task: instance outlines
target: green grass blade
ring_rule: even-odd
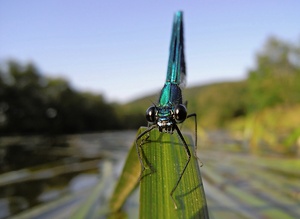
[[[95,217],[95,213],[99,207],[102,211],[104,215],[108,213],[107,209],[107,205],[103,204],[102,201],[105,192],[105,188],[107,188],[112,178],[113,164],[109,161],[103,162],[102,173],[103,174],[101,179],[91,192],[87,198],[70,217],[71,219],[92,218],[97,218]]]
[[[162,218],[166,219],[171,218],[198,218],[205,219],[209,218],[204,190],[201,176],[199,166],[196,159],[193,155],[189,164],[173,196],[179,209],[175,210],[170,194],[178,179],[179,175],[183,168],[187,160],[187,155],[180,139],[175,133],[173,135],[160,133],[158,130],[152,130],[145,144],[142,144],[144,164],[148,163],[148,167],[144,172],[141,182],[140,193],[140,209],[139,214],[142,219]],[[187,143],[192,154],[194,149],[191,137],[184,135]],[[139,133],[146,129],[140,128]]]
[[[144,172],[140,185],[140,202],[139,217],[144,219],[151,218],[162,218],[166,219],[171,218],[195,218],[208,219],[208,213],[205,195],[202,182],[199,166],[196,159],[192,156],[189,164],[173,196],[179,209],[175,210],[170,194],[187,160],[187,156],[184,148],[180,140],[176,134],[163,134],[156,130],[152,130],[148,139],[145,137],[143,146],[142,144],[144,162],[147,168]],[[134,141],[127,157],[122,173],[110,201],[110,209],[114,212],[119,211],[129,195],[137,185],[141,169],[136,150]],[[194,149],[192,140],[190,136],[184,135],[186,141],[192,154]],[[147,128],[144,127],[139,129],[137,136]],[[112,214],[110,218],[115,218]]]
[[[135,143],[134,141],[133,144],[127,156],[121,175],[112,195],[110,202],[110,208],[111,212],[115,212],[119,211],[126,200],[127,198],[138,184],[138,180],[140,173],[141,169],[137,154]]]

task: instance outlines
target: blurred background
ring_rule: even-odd
[[[111,181],[110,185],[102,195],[108,198],[139,127],[147,124],[143,113],[151,104],[156,102],[166,74],[173,16],[178,9],[184,11],[185,49],[187,68],[187,87],[184,92],[184,99],[188,101],[188,111],[197,113],[198,118],[199,154],[204,166],[201,170],[211,218],[300,218],[300,57],[299,2],[295,0],[281,1],[193,1],[189,2],[159,1],[143,2],[131,0],[125,1],[45,1],[31,0],[0,1],[0,218],[18,217],[43,218],[64,218],[71,214],[85,199],[106,173]],[[107,163],[112,163],[112,172],[107,174]],[[193,127],[193,124],[187,123],[186,128]],[[137,210],[137,202],[132,207]]]

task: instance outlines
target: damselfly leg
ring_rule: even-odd
[[[177,206],[175,200],[173,196],[173,194],[178,186],[187,167],[189,163],[191,158],[191,154],[187,144],[182,134],[177,125],[174,126],[184,146],[187,156],[187,158],[188,158],[186,163],[183,169],[180,174],[178,179],[174,187],[170,193],[170,195],[174,204],[175,209],[177,209]]]
[[[148,134],[148,136],[145,138],[147,139],[149,138],[151,130],[152,130],[157,127],[155,126],[157,125],[151,125],[153,126],[150,126],[137,137],[135,142],[136,146],[136,148],[140,164],[141,164],[141,170],[139,178],[139,182],[141,180],[143,173],[144,172],[146,168],[144,164],[143,159],[141,155],[140,150],[142,153],[142,146],[144,143],[143,141],[140,143],[137,142],[145,135]]]
[[[198,140],[197,142],[198,137],[197,130],[197,114],[193,113],[191,114],[190,114],[186,117],[188,118],[192,118],[192,117],[194,118],[195,130],[195,139],[194,152],[194,156],[200,163],[201,168],[203,165],[202,161],[200,159],[197,155],[197,146]]]

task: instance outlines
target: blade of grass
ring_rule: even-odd
[[[128,154],[120,177],[117,183],[111,198],[110,201],[110,210],[111,212],[115,212],[119,211],[126,200],[127,198],[136,187],[138,184],[138,180],[140,173],[141,169],[136,150],[135,143],[134,141]],[[110,217],[113,218],[113,216]]]
[[[146,159],[144,163],[151,167],[144,171],[141,182],[140,193],[140,204],[139,217],[144,219],[151,218],[162,218],[166,219],[171,218],[195,218],[208,219],[208,211],[199,167],[196,159],[192,156],[191,160],[174,195],[178,209],[174,210],[174,205],[170,196],[170,193],[176,182],[187,160],[187,156],[180,140],[176,134],[162,134],[157,130],[153,130],[143,147],[143,155]],[[137,184],[141,169],[135,146],[135,141],[129,152],[121,175],[110,201],[110,208],[112,212],[119,211],[126,200]],[[193,153],[193,144],[190,136],[184,135],[192,155]],[[147,128],[143,127],[138,130],[137,136]],[[114,214],[109,218],[116,218],[118,214]]]
[[[103,216],[104,215],[108,213],[107,208],[102,202],[102,200],[104,197],[105,190],[108,186],[109,183],[112,179],[112,166],[111,162],[107,161],[108,162],[104,162],[102,170],[103,174],[102,178],[99,182],[91,192],[91,193],[80,207],[69,217],[73,219],[90,218],[96,218],[95,213],[98,208],[101,208]]]
[[[187,160],[187,156],[181,141],[176,134],[166,134],[160,133],[157,129],[150,132],[150,138],[147,139],[146,143],[142,145],[144,163],[150,166],[144,172],[141,182],[140,193],[140,208],[139,212],[140,218],[146,219],[149,218],[162,218],[166,219],[171,218],[198,218],[205,219],[209,218],[204,190],[199,166],[196,159],[192,156],[191,160],[173,196],[179,209],[175,210],[170,194]],[[190,136],[184,135],[192,155],[194,149],[192,140]],[[138,134],[144,130],[144,128],[140,129]]]

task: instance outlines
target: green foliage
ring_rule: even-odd
[[[118,121],[115,109],[112,105],[107,104],[102,96],[89,93],[81,93],[73,89],[66,80],[57,78],[55,79],[44,77],[33,64],[21,65],[14,61],[9,61],[6,66],[2,66],[0,73],[0,130],[2,135],[9,134],[54,134],[87,132],[111,129],[120,129],[122,124]]]
[[[245,115],[246,113],[246,107],[245,109],[246,99],[245,100],[246,91],[245,82],[229,82],[225,83],[222,83],[205,86],[199,88],[195,88],[187,89],[185,97],[188,101],[188,109],[190,113],[196,112],[199,117],[202,126],[207,127],[221,127],[234,118]]]
[[[273,37],[267,41],[267,42],[262,51],[256,56],[256,67],[249,72],[248,85],[249,100],[247,106],[249,112],[257,111],[265,108],[274,106],[278,104],[294,104],[300,102],[300,88],[299,84],[300,76],[300,45],[293,45],[289,43],[283,42]]]
[[[139,162],[135,144],[135,142],[134,141],[129,152],[120,177],[112,195],[109,203],[110,207],[110,212],[112,212],[111,218],[113,218],[120,213],[118,213],[121,209],[124,203],[128,197],[137,186],[139,182],[139,177],[141,169],[140,163]]]

